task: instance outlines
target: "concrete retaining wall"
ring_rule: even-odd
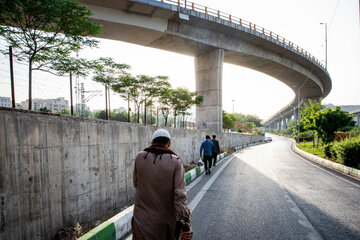
[[[134,195],[134,189],[132,185],[132,172],[134,159],[137,152],[149,145],[155,127],[143,126],[132,124],[54,115],[47,115],[23,111],[11,111],[0,107],[0,239],[51,239],[62,227],[80,222],[89,222],[99,219],[107,219],[123,207],[132,203]],[[212,132],[177,129],[168,129],[172,137],[172,149],[180,155],[185,163],[199,158],[199,147],[205,135]],[[232,147],[254,142],[261,141],[264,137],[225,133],[217,134],[221,147]]]

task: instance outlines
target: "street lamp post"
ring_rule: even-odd
[[[300,88],[298,88],[297,105],[297,121],[298,127],[297,136],[298,134],[297,139],[297,143],[299,143],[299,139],[300,125],[300,108],[299,104],[300,100]]]
[[[234,115],[234,104],[235,100],[232,100],[232,112]]]
[[[327,23],[320,23],[320,24],[325,26],[325,69],[327,69]]]

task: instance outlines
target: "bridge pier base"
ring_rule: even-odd
[[[196,106],[196,123],[198,129],[207,129],[212,132],[222,132],[222,74],[224,55],[224,49],[217,49],[200,55],[195,58],[195,68],[196,90],[199,94],[204,97],[204,101],[201,106]]]

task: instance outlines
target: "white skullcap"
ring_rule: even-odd
[[[169,132],[167,130],[163,129],[159,129],[155,131],[152,137],[152,141],[153,140],[158,137],[166,137],[170,139],[171,139],[170,136]]]

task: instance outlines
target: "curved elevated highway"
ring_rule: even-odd
[[[297,94],[292,101],[277,113],[265,121],[265,126],[276,127],[283,125],[287,118],[295,114],[298,104],[309,98],[315,99],[322,98],[328,95],[331,89],[331,78],[322,64],[302,48],[270,31],[259,27],[254,24],[219,11],[184,1],[136,0],[80,0],[81,3],[89,7],[93,13],[93,19],[103,26],[103,32],[99,37],[123,41],[174,52],[195,57],[196,90],[204,97],[204,103],[196,109],[197,124],[198,128],[205,128],[219,133],[222,129],[222,70],[223,62],[229,63],[253,69],[278,79],[290,87]]]

